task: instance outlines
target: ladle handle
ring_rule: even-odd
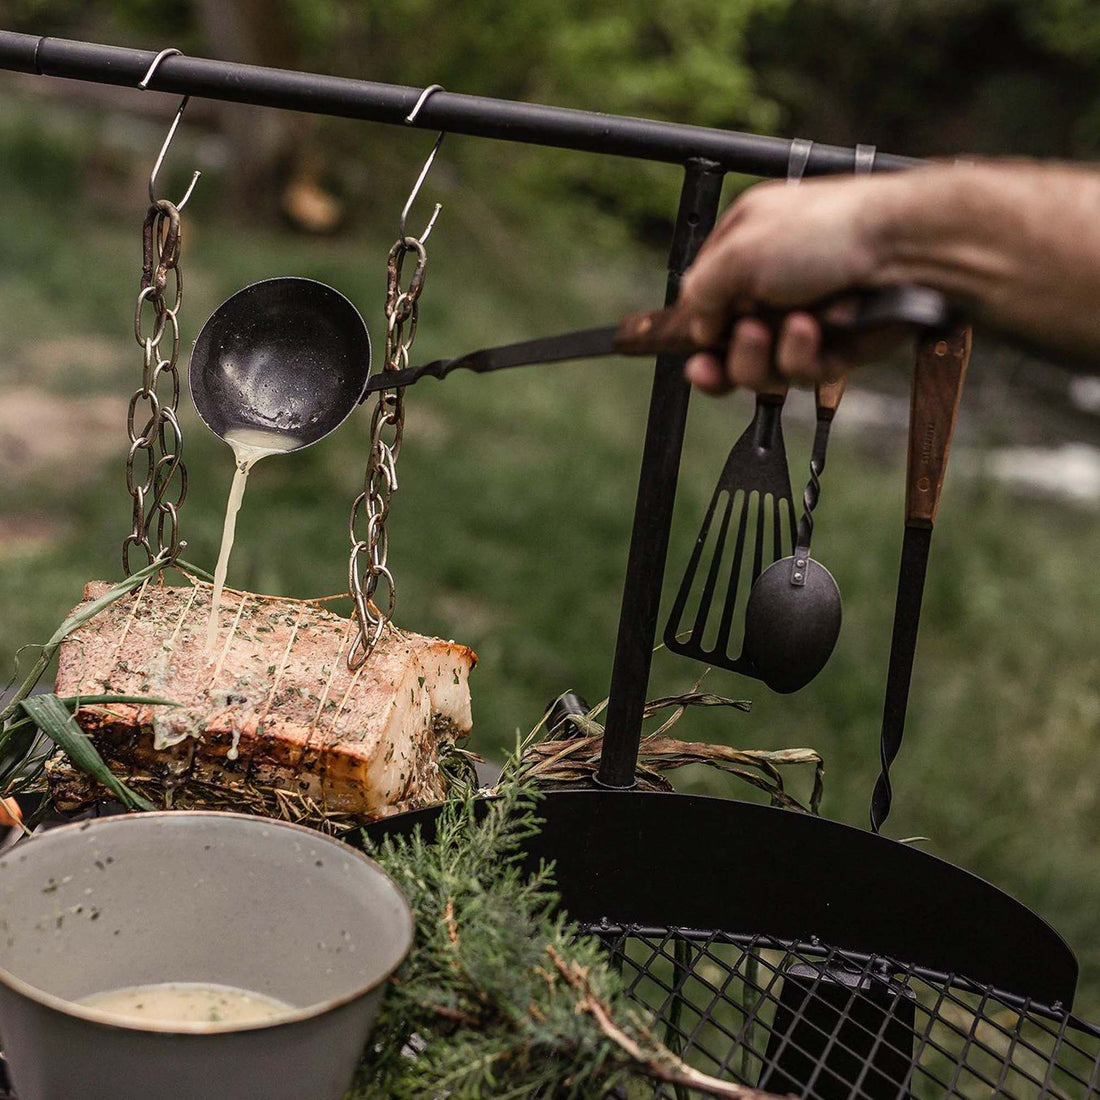
[[[817,304],[809,309],[822,327],[823,339],[827,347],[841,347],[854,337],[874,330],[899,326],[942,329],[951,321],[951,310],[946,300],[939,292],[917,286],[896,286],[870,291],[855,291]],[[685,356],[703,352],[722,353],[729,342],[730,331],[714,343],[701,342],[691,334],[691,314],[680,307],[673,306],[662,310],[629,314],[620,323],[614,338],[615,351],[625,355],[675,354]],[[757,317],[774,329],[780,325],[788,311],[767,308],[737,314],[731,319],[730,332],[737,321],[748,316]]]
[[[918,346],[912,382],[906,497],[906,526],[934,526],[943,486],[951,441],[957,417],[963,385],[970,354],[972,334],[969,326],[959,326],[947,334],[922,340]]]

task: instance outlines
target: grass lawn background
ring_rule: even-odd
[[[983,875],[1037,909],[1067,937],[1082,960],[1081,1012],[1100,1012],[1098,745],[1100,741],[1100,584],[1091,565],[1100,530],[1096,515],[1055,504],[1013,499],[977,476],[977,444],[998,415],[996,387],[974,384],[963,405],[964,446],[954,456],[933,547],[905,746],[894,772],[893,836],[927,835],[929,850]],[[392,515],[390,561],[398,582],[398,623],[471,644],[482,659],[473,677],[476,749],[498,758],[565,687],[602,699],[608,682],[648,399],[649,371],[645,364],[607,361],[425,383],[409,393],[406,435]],[[90,579],[120,577],[119,547],[130,520],[123,476],[126,401],[140,377],[140,352],[131,335],[144,200],[140,178],[107,201],[86,192],[81,143],[56,140],[13,111],[0,124],[0,659],[9,666],[19,645],[47,637]],[[862,826],[878,764],[878,735],[902,526],[904,431],[847,427],[841,406],[813,546],[838,579],[845,601],[843,632],[830,665],[811,686],[794,696],[777,697],[753,682],[715,671],[708,689],[755,700],[752,714],[698,712],[682,720],[679,736],[749,747],[813,746],[827,761],[825,815]],[[664,256],[631,244],[610,220],[582,207],[494,219],[488,201],[453,185],[433,238],[415,360],[612,319],[627,310],[661,303]],[[229,580],[235,586],[300,597],[338,592],[346,583],[347,511],[362,479],[367,417],[365,410],[317,448],[260,463],[249,480]],[[360,218],[336,239],[312,240],[212,210],[216,177],[204,179],[185,217],[183,359],[205,318],[226,296],[255,279],[291,273],[328,281],[359,304],[377,345],[381,337],[384,265],[396,217]],[[752,402],[741,396],[726,401],[693,400],[670,555],[669,588],[674,587],[729,446],[748,421]],[[183,421],[191,489],[181,517],[188,559],[212,567],[231,473],[230,453],[187,408]],[[796,494],[807,461],[812,398],[792,394],[785,426]],[[686,689],[701,667],[663,652],[655,658],[652,696]],[[681,777],[684,789],[754,797],[732,781],[694,772]],[[860,381],[904,393],[904,381],[879,368]]]

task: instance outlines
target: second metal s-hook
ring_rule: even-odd
[[[446,132],[441,131],[414,184],[400,215],[400,235],[402,239],[407,238],[407,217],[432,166]],[[414,123],[424,105],[433,93],[444,90],[441,85],[433,84],[424,89],[414,106],[405,119],[406,124]],[[424,231],[418,239],[421,245],[426,242],[442,209],[441,204],[437,203]]]

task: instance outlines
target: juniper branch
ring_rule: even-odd
[[[645,1046],[616,1023],[611,1009],[593,989],[588,971],[575,962],[569,962],[551,945],[547,945],[546,952],[559,973],[578,995],[577,1010],[590,1014],[604,1035],[647,1075],[673,1085],[678,1085],[726,1100],[776,1100],[774,1094],[719,1079],[701,1072],[688,1065],[657,1041],[647,1029],[641,1029]]]

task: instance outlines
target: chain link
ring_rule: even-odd
[[[131,396],[127,418],[129,449],[126,462],[126,485],[133,502],[131,531],[122,544],[122,560],[125,576],[157,559],[173,561],[186,544],[179,540],[179,512],[187,493],[187,472],[182,460],[183,438],[177,414],[180,394],[178,364],[180,348],[179,312],[183,297],[183,284],[179,264],[181,235],[179,208],[163,198],[151,204],[143,225],[143,268],[134,317],[134,334],[143,356],[141,387]],[[132,566],[129,556],[136,546],[144,553],[146,561]]]
[[[358,628],[347,657],[348,668],[356,670],[367,660],[391,620],[396,604],[396,586],[388,564],[388,520],[392,495],[398,488],[396,464],[401,448],[404,421],[403,390],[379,391],[370,421],[370,447],[362,491],[355,499],[349,519],[350,552],[349,563],[349,590],[355,602]],[[387,264],[386,337],[383,371],[406,369],[416,332],[420,296],[425,282],[426,254],[422,241],[408,235],[398,240],[390,251]],[[415,258],[415,268],[406,289],[401,288],[404,261],[411,253]]]

